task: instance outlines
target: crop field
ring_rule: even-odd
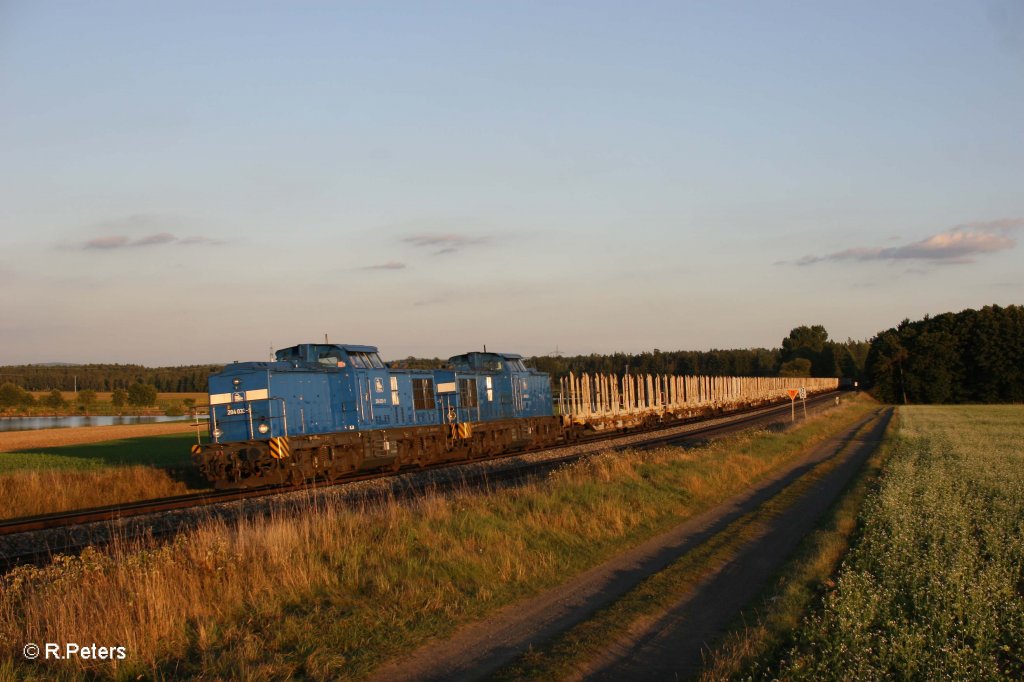
[[[186,432],[174,434],[128,438],[91,443],[42,448],[15,452],[0,453],[0,474],[27,469],[91,469],[114,466],[142,465],[162,467],[184,467],[190,465],[190,446],[196,442],[195,434]]]
[[[189,447],[196,441],[192,433],[132,438],[41,449],[32,451],[0,453],[0,497],[4,502],[0,509],[1,519],[182,494],[196,488],[209,486],[191,468]]]
[[[789,680],[874,679],[1020,680],[1024,673],[1024,406],[924,406],[899,408],[900,425],[878,489],[868,496],[860,516],[861,529],[820,609],[804,620],[796,633],[795,641],[771,676]]]
[[[0,579],[0,675],[48,680],[59,669],[71,679],[100,675],[185,679],[201,674],[212,679],[355,679],[366,675],[379,663],[527,595],[560,582],[743,489],[876,409],[870,400],[858,398],[791,431],[746,433],[692,449],[667,447],[652,451],[599,455],[522,487],[490,493],[469,490],[449,495],[428,495],[413,504],[392,502],[360,509],[339,508],[311,501],[309,513],[240,523],[214,520],[162,547],[123,543],[110,553],[90,552],[41,568],[19,568]],[[25,642],[54,640],[115,642],[128,648],[129,659],[118,664],[76,660],[44,665],[25,662],[18,653]]]

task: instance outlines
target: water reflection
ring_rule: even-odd
[[[49,417],[22,417],[0,418],[0,432],[91,426],[128,425],[188,420],[195,421],[191,418],[180,416],[111,416],[71,416]]]

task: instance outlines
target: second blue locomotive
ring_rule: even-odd
[[[210,443],[193,447],[193,455],[203,474],[220,486],[247,486],[293,482],[317,477],[332,480],[363,470],[391,469],[486,456],[548,444],[561,435],[561,419],[552,416],[552,398],[548,375],[525,367],[519,354],[472,352],[450,358],[449,368],[438,370],[410,370],[389,368],[381,361],[376,346],[340,344],[303,344],[277,351],[273,362],[234,363],[210,378]]]

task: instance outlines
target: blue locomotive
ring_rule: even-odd
[[[300,344],[276,352],[274,361],[235,363],[209,378],[210,442],[193,447],[193,457],[203,474],[220,486],[254,486],[321,478],[332,480],[361,471],[392,469],[487,456],[548,445],[562,437],[562,420],[552,416],[552,392],[548,375],[525,367],[519,354],[472,352],[450,358],[448,369],[412,370],[390,368],[382,362],[374,345],[324,344]]]

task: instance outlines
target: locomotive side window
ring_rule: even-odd
[[[464,408],[474,408],[478,407],[477,385],[475,379],[460,379],[459,384],[460,406]]]
[[[362,359],[361,354],[357,353],[350,353],[350,360],[353,365],[354,366],[361,369],[364,369],[368,368]]]
[[[434,383],[432,379],[412,379],[414,409],[419,410],[431,410],[435,408],[434,391]]]
[[[371,363],[372,367],[378,369],[384,368],[384,364],[377,353],[370,353],[366,356],[369,363]]]

